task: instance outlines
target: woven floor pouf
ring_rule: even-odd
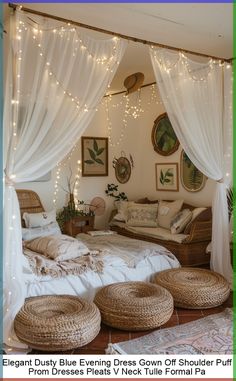
[[[180,307],[188,309],[203,309],[212,308],[221,305],[228,297],[230,293],[230,288],[228,283],[223,276],[210,270],[194,268],[180,268],[178,269],[173,269],[167,270],[157,273],[154,279],[155,283],[167,289],[172,295],[174,299],[174,303],[176,307]]]
[[[149,330],[160,326],[169,320],[173,312],[173,299],[170,293],[161,287],[150,283],[140,282],[119,282],[102,288],[96,295],[94,302],[98,307],[101,313],[102,321],[106,324],[110,326],[124,330],[136,331],[139,330]]]
[[[50,352],[57,351],[67,350],[83,346],[92,341],[98,334],[100,330],[101,317],[98,309],[94,303],[88,302],[76,296],[64,295],[49,295],[44,296],[28,298],[23,306],[16,316],[14,323],[15,332],[19,339],[33,348]]]

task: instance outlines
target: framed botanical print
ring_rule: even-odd
[[[179,189],[178,167],[178,163],[157,163],[155,164],[156,174],[156,189],[159,191],[178,191]]]
[[[182,185],[187,191],[192,192],[196,192],[202,190],[205,185],[207,178],[192,162],[187,155],[184,150],[181,151],[180,164],[180,176]]]
[[[169,156],[177,150],[179,146],[179,142],[175,133],[168,117],[167,113],[163,113],[155,120],[154,125],[152,131],[152,142],[154,150],[161,155],[165,156]]]
[[[82,176],[108,176],[108,138],[102,137],[87,137],[83,136],[81,140],[82,148]]]

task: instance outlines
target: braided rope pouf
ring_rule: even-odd
[[[174,303],[176,307],[180,307],[188,309],[203,309],[212,308],[221,305],[228,297],[230,293],[230,288],[228,283],[223,276],[215,272],[209,270],[194,268],[181,268],[177,269],[172,269],[163,271],[156,274],[154,280],[155,283],[167,289],[172,295],[174,299]]]
[[[142,330],[147,330],[155,328],[167,322],[173,313],[173,299],[170,293],[161,287],[150,283],[140,282],[122,282],[109,285],[103,288],[97,293],[94,301],[100,310],[103,322],[108,325],[120,329],[133,331]]]
[[[64,295],[49,295],[44,296],[28,298],[23,306],[16,316],[14,323],[15,332],[19,339],[33,348],[50,352],[55,351],[67,350],[83,346],[90,342],[96,337],[100,330],[101,317],[98,309],[94,303],[90,303],[76,296]]]

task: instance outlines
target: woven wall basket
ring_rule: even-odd
[[[99,310],[94,303],[90,303],[76,296],[64,295],[43,296],[28,298],[23,306],[16,316],[14,323],[15,332],[19,339],[33,348],[49,352],[67,350],[83,346],[90,342],[96,337],[100,330],[101,319]]]
[[[154,279],[155,283],[169,290],[173,297],[175,306],[190,309],[203,309],[212,308],[221,305],[228,297],[230,293],[230,288],[228,283],[222,275],[209,270],[193,268],[181,268],[179,269],[175,269],[167,270],[157,273]]]
[[[142,282],[123,282],[109,285],[103,288],[97,293],[94,301],[100,310],[103,322],[108,325],[117,328],[130,331],[147,330],[155,328],[163,324],[169,320],[173,312],[173,299],[170,293],[161,287],[153,284]]]

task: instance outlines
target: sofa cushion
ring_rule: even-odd
[[[126,222],[128,226],[136,226],[153,227],[157,227],[157,218],[158,204],[137,204],[135,205],[129,206],[127,210],[127,217]]]
[[[166,201],[161,201],[159,202],[158,215],[157,221],[159,226],[167,229],[171,229],[170,228],[171,221],[176,214],[181,210],[183,204],[183,200],[178,200],[170,202]]]
[[[127,217],[127,212],[128,206],[135,204],[134,201],[130,201],[118,200],[120,201],[115,201],[115,203],[114,203],[117,210],[117,213],[113,218],[118,221],[126,221]]]
[[[175,215],[171,221],[170,227],[171,229],[171,233],[173,234],[177,234],[183,232],[184,229],[192,217],[192,212],[188,209],[183,209]]]

